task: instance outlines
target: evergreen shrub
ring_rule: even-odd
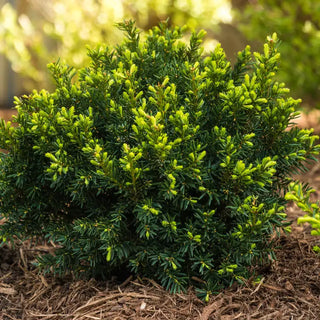
[[[3,242],[19,239],[46,239],[57,245],[54,253],[38,257],[38,265],[42,270],[62,274],[70,272],[78,276],[108,277],[124,270],[155,279],[172,292],[187,288],[191,284],[197,287],[202,298],[207,299],[210,293],[248,277],[256,266],[265,264],[274,258],[274,231],[289,230],[284,209],[286,202],[285,196],[292,172],[304,170],[303,161],[312,159],[319,149],[311,130],[302,130],[293,126],[292,121],[299,114],[294,110],[300,101],[287,97],[288,90],[274,79],[279,58],[276,34],[267,39],[263,52],[251,54],[249,46],[239,53],[237,63],[232,68],[220,46],[207,56],[202,54],[201,41],[206,32],[193,33],[188,44],[181,41],[184,28],[168,28],[165,22],[151,30],[143,39],[131,20],[118,25],[127,37],[122,44],[114,48],[104,47],[89,51],[91,65],[77,74],[72,68],[56,63],[48,65],[58,87],[52,94],[44,90],[16,99],[17,116],[10,122],[1,121],[0,147],[4,150],[1,155],[0,184],[0,207],[3,220],[0,233]]]

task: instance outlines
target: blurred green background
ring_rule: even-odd
[[[314,0],[154,0],[16,0],[6,1],[0,0],[0,92],[0,108],[12,107],[13,96],[29,92],[33,89],[52,89],[53,85],[46,66],[50,62],[60,59],[70,65],[79,68],[87,65],[86,46],[94,47],[102,43],[113,45],[121,40],[121,33],[114,27],[114,23],[130,18],[136,20],[138,28],[146,30],[168,18],[171,25],[188,25],[191,30],[205,29],[208,33],[204,44],[207,51],[213,49],[219,41],[225,50],[228,57],[233,62],[238,51],[243,49],[248,42],[255,50],[259,50],[267,35],[277,32],[282,42],[280,50],[282,56],[279,77],[291,90],[291,96],[302,98],[304,107],[310,109],[320,106],[320,0]]]

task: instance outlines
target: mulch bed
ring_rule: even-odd
[[[14,248],[4,247],[0,248],[0,320],[28,320],[45,319],[56,320],[60,319],[73,320],[105,319],[116,320],[162,319],[187,320],[223,320],[248,319],[273,320],[277,319],[308,320],[320,320],[320,255],[315,253],[311,248],[316,244],[320,246],[320,238],[310,236],[310,228],[306,226],[298,226],[295,222],[298,216],[304,214],[291,204],[287,209],[288,219],[293,221],[292,233],[288,235],[281,235],[277,242],[277,259],[267,268],[259,272],[261,280],[255,283],[254,278],[248,280],[244,286],[235,285],[210,298],[209,303],[204,303],[196,297],[194,289],[190,288],[187,293],[173,295],[168,293],[151,279],[129,278],[120,284],[114,279],[107,282],[98,281],[93,279],[86,281],[73,279],[69,277],[62,278],[40,275],[34,268],[32,264],[34,257],[38,252],[27,243],[21,245]],[[320,191],[320,164],[315,166],[308,174],[300,177]],[[314,199],[320,199],[320,192],[314,195]],[[36,247],[39,251],[44,248]]]

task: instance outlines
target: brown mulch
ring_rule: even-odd
[[[45,319],[56,320],[60,319],[73,320],[108,319],[113,320],[166,319],[185,320],[189,319],[206,320],[258,319],[263,320],[286,319],[299,320],[320,320],[320,255],[311,250],[314,245],[320,245],[320,237],[311,237],[309,226],[298,226],[295,222],[298,216],[304,214],[291,204],[287,210],[289,220],[293,220],[292,233],[288,235],[281,235],[277,243],[277,260],[268,268],[259,272],[260,278],[259,282],[253,278],[248,280],[244,286],[235,285],[210,298],[209,303],[204,303],[196,297],[194,289],[190,288],[187,294],[171,295],[150,279],[130,278],[121,283],[114,279],[107,282],[98,281],[93,279],[87,281],[39,275],[32,265],[34,257],[43,247],[30,247],[28,243],[12,248],[4,247],[0,248],[0,320],[28,320]],[[319,191],[313,197],[320,200],[320,165],[316,164],[309,173],[300,177],[307,182]]]

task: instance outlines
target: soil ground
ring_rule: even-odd
[[[171,319],[184,320],[188,319],[209,320],[259,319],[263,320],[286,319],[320,320],[320,256],[311,249],[315,245],[320,245],[320,238],[310,236],[310,228],[306,226],[297,226],[296,218],[304,214],[294,206],[290,204],[287,209],[288,219],[293,222],[291,235],[281,235],[277,242],[277,259],[268,268],[258,271],[261,279],[258,283],[250,279],[243,286],[235,285],[210,298],[208,304],[197,299],[193,287],[185,294],[171,295],[150,279],[130,278],[121,283],[116,281],[100,282],[93,279],[86,281],[39,275],[32,265],[35,255],[47,247],[42,246],[32,247],[27,242],[14,248],[4,247],[0,248],[0,320],[29,320],[43,319],[58,320],[62,319],[73,320],[105,319],[116,320]],[[314,200],[320,199],[320,164],[315,164],[308,173],[298,177],[312,186],[318,191],[314,194]]]

